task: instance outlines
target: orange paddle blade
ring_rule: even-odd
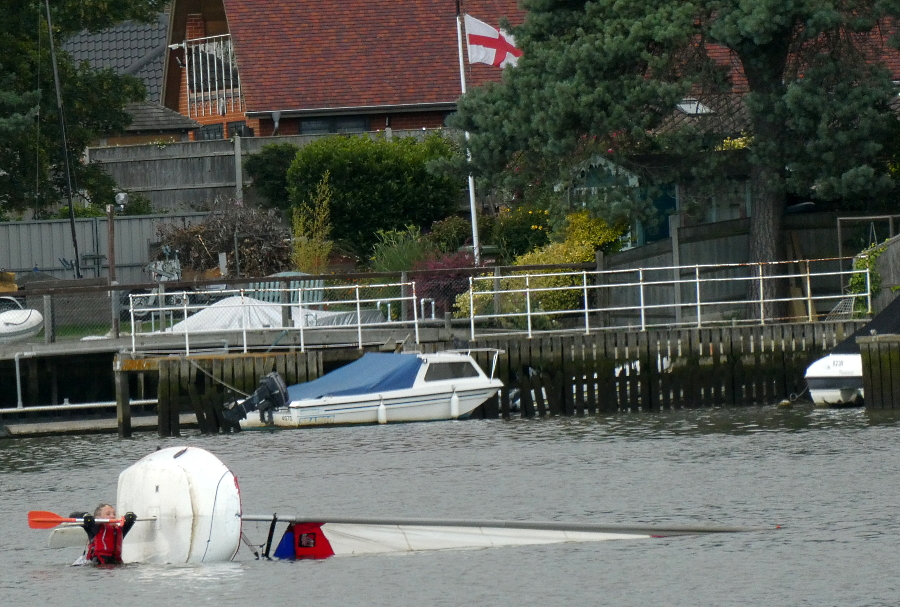
[[[71,518],[63,517],[55,513],[47,511],[28,511],[28,518],[29,527],[33,529],[47,529],[55,527],[63,523],[82,523],[84,518]],[[105,519],[99,518],[94,520],[97,523],[114,523],[121,524],[124,519]]]
[[[28,523],[30,528],[37,529],[47,529],[55,527],[65,522],[76,522],[78,519],[62,517],[55,513],[47,511],[28,511]]]

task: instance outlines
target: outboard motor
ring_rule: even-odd
[[[239,403],[233,401],[224,405],[223,412],[223,417],[230,422],[238,422],[246,417],[252,411],[259,411],[261,423],[273,424],[273,413],[274,409],[285,407],[288,402],[287,387],[281,376],[276,372],[271,372],[260,379],[259,388],[251,395]]]

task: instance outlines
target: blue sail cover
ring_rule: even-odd
[[[312,381],[288,387],[289,401],[313,399],[329,396],[344,396],[382,392],[410,388],[412,387],[419,369],[423,361],[415,354],[391,353],[366,353],[363,357]]]

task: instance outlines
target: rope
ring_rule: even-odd
[[[197,369],[214,381],[222,385],[236,393],[246,398],[251,395],[244,393],[240,390],[222,380],[217,378],[210,373],[204,369],[193,360],[182,357],[186,360]]]

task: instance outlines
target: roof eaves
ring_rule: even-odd
[[[371,113],[375,112],[392,114],[419,111],[455,111],[458,104],[454,102],[440,102],[413,104],[331,107],[301,109],[261,110],[246,112],[246,116],[252,118],[267,117],[276,112],[280,113],[281,117],[303,117],[351,115],[363,113]]]

